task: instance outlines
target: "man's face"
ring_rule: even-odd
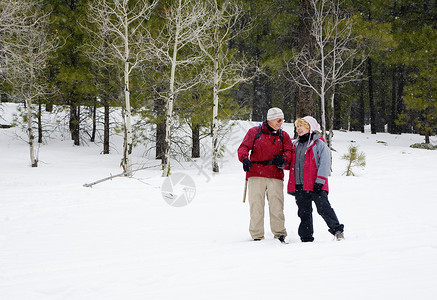
[[[309,129],[304,125],[305,124],[299,123],[296,128],[296,130],[299,136],[305,135],[305,134],[309,133]]]
[[[284,121],[284,119],[280,118],[276,118],[278,119],[269,120],[268,122],[269,126],[273,128],[275,131],[280,129]]]

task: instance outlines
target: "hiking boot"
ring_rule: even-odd
[[[301,241],[304,242],[313,242],[314,240],[314,238],[312,237],[301,237]]]
[[[278,240],[282,243],[287,243],[285,239],[285,236],[284,235],[280,235],[278,238]]]
[[[339,241],[346,239],[344,237],[344,236],[343,232],[339,231],[336,231],[334,235],[336,240]]]

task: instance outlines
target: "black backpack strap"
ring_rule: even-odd
[[[257,133],[254,138],[252,148],[253,149],[255,141],[262,135],[262,122],[258,127],[259,129]]]
[[[265,131],[263,132],[262,128],[262,124],[260,124],[259,127],[259,129],[253,141],[252,149],[253,149],[255,141],[259,138],[260,138],[263,133],[275,136],[273,143],[274,144],[276,140],[276,138],[278,135],[281,141],[282,147],[284,150],[283,135],[281,127],[276,134],[269,132]]]
[[[284,149],[283,140],[283,136],[282,129],[279,129],[277,135],[277,137],[278,135],[280,139],[283,147]]]

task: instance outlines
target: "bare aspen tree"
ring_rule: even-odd
[[[14,33],[21,30],[26,30],[32,25],[35,20],[33,20],[33,16],[29,14],[32,5],[29,1],[17,0],[2,0],[0,3],[0,80],[4,81],[7,80],[9,74],[8,69],[12,67],[12,62],[8,61],[8,39],[10,40]]]
[[[30,14],[31,9],[34,5],[38,5],[37,1],[15,0],[2,0],[0,3],[0,32],[5,33],[8,31],[13,31],[19,29],[26,29],[35,22],[34,14]]]
[[[120,67],[124,75],[124,117],[123,119],[125,136],[124,141],[124,152],[121,165],[127,177],[132,175],[132,147],[133,149],[131,118],[130,90],[129,81],[131,72],[142,62],[148,59],[145,49],[145,45],[147,44],[144,23],[149,19],[152,12],[159,0],[150,1],[146,0],[131,1],[127,0],[95,0],[90,3],[89,10],[89,22],[95,25],[96,30],[88,28],[94,35],[98,39],[109,42],[109,46],[112,50],[114,59],[111,63]],[[102,49],[97,46],[93,48],[98,52]]]
[[[26,113],[25,117],[27,125],[27,131],[30,154],[31,166],[38,167],[38,160],[35,149],[35,139],[33,127],[33,105],[35,99],[42,98],[49,93],[47,83],[43,78],[46,65],[52,54],[57,48],[59,44],[58,39],[50,35],[48,29],[48,14],[40,15],[37,12],[40,4],[35,1],[28,6],[24,5],[26,10],[22,12],[25,21],[17,23],[16,26],[10,26],[6,32],[3,32],[2,41],[2,49],[7,62],[7,77],[11,82],[14,95],[19,98],[24,100],[26,107]]]
[[[312,33],[315,43],[314,55],[305,48],[288,64],[288,70],[292,80],[300,86],[310,88],[320,97],[321,105],[321,123],[324,138],[326,139],[326,96],[331,92],[331,118],[328,143],[330,147],[332,136],[334,112],[335,91],[336,87],[351,81],[359,80],[361,67],[364,61],[362,58],[360,62],[354,64],[354,59],[358,58],[360,49],[357,37],[354,36],[352,31],[353,19],[350,15],[341,10],[341,1],[319,0],[311,0],[310,3],[312,7],[313,14],[312,21]],[[306,71],[310,69],[310,74]]]
[[[8,39],[10,40],[13,34],[18,30],[24,30],[31,24],[28,21],[27,13],[31,7],[30,3],[19,0],[5,0],[0,2],[0,84],[6,81],[12,79],[10,70],[12,70],[12,63],[9,57],[8,48],[10,48],[8,44]],[[2,95],[4,91],[0,91]]]
[[[167,9],[164,16],[165,22],[163,29],[151,44],[150,50],[157,55],[161,62],[169,66],[170,71],[169,78],[169,86],[168,91],[165,95],[161,94],[164,98],[166,102],[165,109],[166,113],[165,130],[165,151],[163,161],[163,177],[167,177],[170,172],[171,134],[171,127],[173,116],[173,108],[176,95],[197,85],[200,81],[198,77],[191,78],[177,79],[177,73],[179,68],[196,65],[202,60],[203,54],[196,50],[198,37],[204,35],[210,24],[210,20],[208,20],[207,7],[203,1],[189,0],[178,0]]]
[[[206,82],[209,82],[213,87],[212,146],[212,168],[213,172],[219,172],[218,156],[220,146],[218,132],[218,118],[219,94],[232,88],[238,84],[249,80],[252,78],[245,74],[249,66],[249,62],[242,57],[239,60],[236,56],[236,49],[229,49],[229,41],[242,34],[244,30],[248,30],[248,27],[244,28],[238,28],[240,19],[242,16],[243,10],[233,1],[226,1],[220,5],[217,0],[209,0],[209,8],[210,18],[212,22],[209,34],[198,37],[199,47],[205,54],[210,63],[208,68],[206,68]]]

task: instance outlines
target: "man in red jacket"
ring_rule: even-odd
[[[292,144],[289,135],[281,129],[284,119],[284,115],[281,109],[275,107],[268,110],[267,116],[267,120],[258,126],[251,128],[247,133],[238,149],[238,158],[243,164],[243,168],[246,173],[246,179],[248,184],[250,212],[250,220],[249,231],[252,238],[256,241],[264,240],[264,219],[265,195],[269,203],[270,225],[273,236],[285,244],[285,238],[287,234],[285,227],[283,186],[284,173],[283,170],[286,164],[291,161],[291,154]]]

